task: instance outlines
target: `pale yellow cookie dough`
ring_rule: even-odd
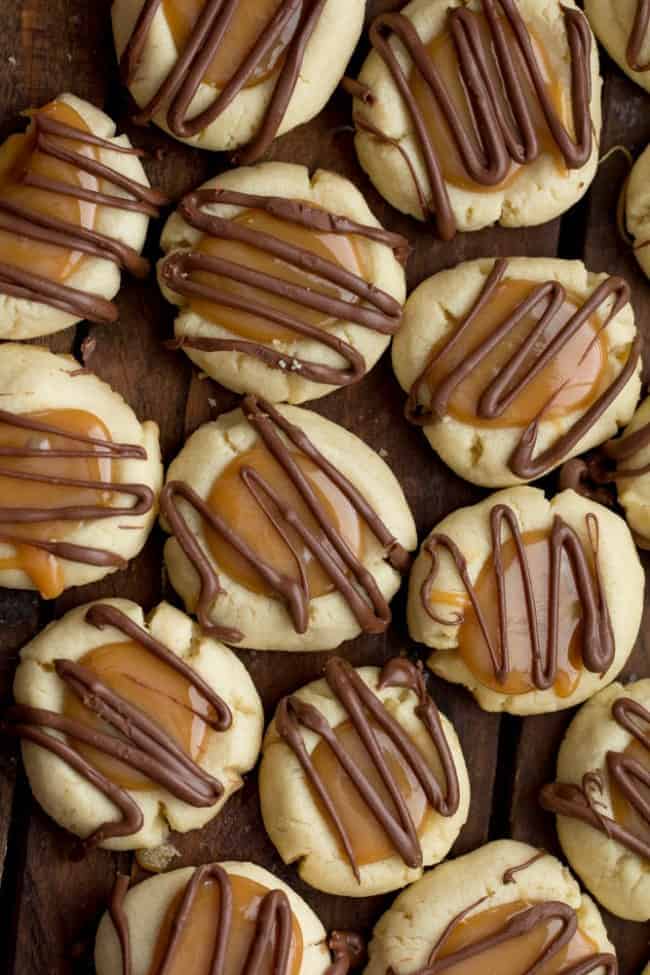
[[[75,410],[86,411],[98,417],[109,431],[113,442],[141,446],[146,450],[146,460],[135,458],[119,458],[112,461],[113,480],[120,484],[144,484],[152,490],[155,496],[151,511],[132,517],[123,515],[81,522],[66,533],[63,541],[86,547],[106,550],[126,560],[134,558],[142,549],[154,523],[157,512],[157,500],[163,476],[157,424],[151,421],[141,423],[123,398],[95,375],[81,371],[78,362],[69,355],[54,355],[46,348],[32,345],[4,344],[0,356],[0,409],[16,414],[55,410]],[[60,559],[64,589],[96,581],[115,571],[116,567],[96,566]],[[34,589],[35,585],[22,570],[0,567],[0,587]],[[15,552],[10,544],[1,544],[0,559],[11,559]],[[112,503],[121,507],[134,503],[130,495],[119,495]]]
[[[397,889],[418,879],[423,873],[422,868],[409,868],[398,854],[360,867],[360,884],[356,879],[349,861],[341,853],[336,833],[318,805],[295,753],[278,735],[274,718],[265,735],[259,778],[262,813],[266,830],[285,863],[296,863],[302,880],[327,893],[353,897],[366,897]],[[441,721],[458,776],[460,799],[457,811],[447,818],[430,809],[420,836],[424,867],[437,863],[446,856],[467,818],[469,808],[470,786],[462,750],[452,723],[441,713]],[[439,782],[443,780],[437,749],[416,711],[419,700],[413,692],[400,687],[378,688],[380,669],[365,666],[356,671],[407,733],[437,775]],[[317,708],[334,729],[347,719],[347,711],[324,679],[307,684],[292,696]],[[321,740],[319,735],[301,726],[301,733],[308,752],[312,753]]]
[[[322,110],[340,81],[361,34],[365,9],[364,0],[327,0],[305,49],[297,83],[277,133],[281,135],[310,120]],[[220,115],[202,131],[181,141],[208,150],[232,150],[249,142],[256,136],[263,122],[275,88],[277,74],[272,75],[254,86],[243,89]],[[164,9],[160,3],[152,22],[130,91],[140,108],[145,107],[156,94],[180,57]],[[122,55],[146,0],[114,0],[112,10],[113,32],[118,61]],[[187,116],[193,118],[212,105],[220,92],[212,85],[201,83],[188,109]],[[164,103],[154,116],[155,123],[172,135],[166,121],[168,103]]]
[[[625,221],[628,232],[632,235],[635,255],[646,276],[650,277],[650,146],[648,146],[635,163],[630,175],[626,192],[625,213]],[[648,77],[650,82],[650,71]]]
[[[407,394],[424,369],[434,347],[453,332],[472,309],[495,263],[493,259],[482,259],[464,263],[426,279],[409,297],[405,307],[402,326],[392,345],[393,368],[402,387]],[[447,415],[442,420],[435,420],[422,428],[429,442],[445,463],[464,479],[485,487],[504,487],[523,482],[509,470],[508,462],[523,433],[523,427],[477,426]],[[589,272],[581,262],[546,258],[510,258],[503,280],[513,279],[537,282],[558,281],[571,293],[585,301],[608,276]],[[613,436],[632,416],[640,394],[640,360],[636,371],[614,401],[576,445],[559,463],[594,447]],[[628,303],[606,327],[607,358],[602,377],[603,384],[610,385],[621,372],[636,334],[633,307]],[[578,421],[587,409],[572,411],[548,421],[540,419],[537,434],[535,457],[550,447]],[[596,315],[602,322],[611,306],[613,298],[609,298]]]
[[[499,840],[488,844],[466,855],[439,865],[401,894],[376,925],[369,949],[370,960],[363,975],[385,975],[390,968],[396,975],[409,975],[424,968],[432,950],[450,922],[460,913],[485,898],[471,913],[470,917],[498,906],[518,901],[540,902],[557,901],[567,904],[575,910],[580,931],[594,941],[599,952],[614,952],[598,910],[590,898],[582,894],[570,872],[555,858],[548,854],[515,875],[512,882],[504,883],[505,872],[530,860],[539,851],[527,844],[510,840]],[[597,968],[593,975],[602,975],[602,968]]]
[[[594,40],[590,59],[592,86],[590,109],[593,127],[593,147],[590,160],[579,170],[560,170],[551,155],[543,154],[534,162],[525,166],[506,188],[489,192],[471,191],[446,183],[451,208],[459,231],[474,231],[495,223],[508,227],[532,226],[546,222],[565,212],[583,196],[593,179],[598,162],[601,121],[601,84],[597,46]],[[358,80],[370,89],[375,99],[370,106],[355,98],[354,113],[396,142],[408,156],[420,186],[429,194],[429,182],[423,156],[410,113],[393,80],[392,74],[377,51],[371,51],[363,67]],[[400,149],[357,127],[355,143],[360,162],[379,191],[396,209],[423,220],[422,208],[414,179]],[[554,77],[564,91],[569,92],[571,85],[571,63],[562,6],[575,9],[574,0],[518,0],[517,6],[527,25],[544,47]],[[424,44],[444,32],[448,9],[463,5],[475,10],[481,9],[477,0],[413,0],[401,12],[412,21]],[[397,58],[408,79],[412,63],[404,47],[392,39]]]
[[[132,975],[148,975],[154,956],[154,951],[160,926],[173,900],[188,884],[196,868],[187,867],[145,880],[131,889],[125,898],[124,907],[129,929],[132,954]],[[303,956],[298,975],[324,975],[328,968],[330,956],[326,944],[326,932],[319,919],[303,899],[288,886],[268,871],[252,863],[230,861],[219,864],[229,876],[246,878],[270,890],[281,890],[287,895],[293,915],[300,928],[303,940]],[[97,975],[122,975],[122,956],[119,940],[109,913],[105,912],[98,928],[95,946],[95,963]]]
[[[618,499],[624,510],[627,522],[635,536],[636,543],[642,548],[650,548],[650,472],[631,477],[617,480]],[[623,436],[632,434],[650,423],[650,396],[641,403],[629,424],[625,429]],[[638,470],[650,463],[650,445],[639,450],[632,456],[618,463],[617,472],[623,472],[627,469]]]
[[[163,602],[146,617],[138,605],[126,599],[100,600],[102,605],[114,606],[188,663],[218,694],[231,710],[232,724],[226,732],[209,731],[205,750],[199,764],[224,785],[224,794],[218,802],[208,807],[193,807],[155,784],[151,789],[128,791],[142,809],[144,821],[141,829],[131,836],[110,838],[99,845],[114,851],[154,847],[163,843],[171,830],[183,832],[202,827],[217,815],[229,797],[243,785],[242,775],[251,769],[257,759],[263,727],[262,706],[252,680],[235,655],[223,645],[205,636],[186,615]],[[78,660],[95,647],[126,640],[121,630],[108,626],[101,629],[86,622],[85,617],[91,603],[76,608],[46,628],[22,650],[14,684],[14,696],[18,704],[60,712],[63,706],[65,686],[51,664],[57,659]],[[58,824],[84,839],[105,822],[121,817],[118,808],[83,777],[49,751],[25,740],[22,746],[24,764],[34,796]]]
[[[409,580],[408,623],[411,638],[434,649],[427,663],[435,673],[447,680],[465,685],[483,709],[522,715],[536,714],[564,709],[580,703],[614,680],[624,665],[634,645],[641,621],[645,578],[633,540],[623,518],[568,489],[548,501],[540,489],[528,487],[517,487],[493,494],[477,505],[456,510],[437,525],[433,532],[449,536],[458,546],[466,559],[470,578],[473,583],[491,554],[490,511],[495,505],[506,504],[513,510],[522,533],[550,530],[555,516],[560,516],[578,535],[586,551],[591,551],[585,516],[591,513],[598,519],[598,565],[615,641],[615,657],[609,669],[603,676],[583,669],[575,690],[568,697],[559,697],[552,688],[511,695],[499,693],[481,684],[457,652],[459,627],[434,621],[422,605],[421,590],[431,570],[431,556],[422,548],[413,566]],[[440,562],[435,578],[435,591],[465,597],[465,588],[449,553],[440,546],[438,550]],[[450,606],[439,602],[432,602],[431,611],[444,619],[449,617]],[[504,527],[504,538],[510,533]]]
[[[0,293],[0,339],[19,340],[41,337],[64,329],[78,322],[81,318],[45,304]],[[117,263],[86,254],[81,263],[63,282],[66,286],[110,300],[119,292],[121,274]],[[98,206],[94,226],[96,232],[121,242],[140,252],[145,241],[149,220],[147,214],[105,206]],[[126,135],[115,136],[116,127],[111,118],[93,105],[69,93],[64,93],[54,100],[69,105],[83,120],[92,134],[122,147],[131,147],[131,142]],[[101,147],[97,150],[100,163],[149,188],[149,181],[138,156]],[[104,191],[113,196],[131,198],[129,192],[105,181]]]
[[[590,825],[566,816],[557,816],[557,828],[562,848],[572,867],[592,894],[611,913],[630,921],[647,921],[650,917],[650,863]],[[602,772],[604,789],[598,795],[598,810],[613,819],[611,792],[605,757],[609,751],[623,752],[633,739],[631,735],[615,721],[612,712],[613,703],[621,697],[630,698],[650,710],[650,678],[623,686],[616,682],[596,695],[581,708],[569,727],[559,752],[556,781],[581,786],[584,774],[593,771]]]
[[[315,651],[335,648],[342,642],[360,635],[359,623],[338,590],[315,598],[310,603],[308,628],[302,635],[297,632],[284,602],[250,590],[226,575],[213,561],[206,542],[203,519],[188,505],[181,501],[179,506],[192,532],[217,571],[223,591],[216,596],[211,607],[211,618],[215,623],[240,630],[244,638],[236,645],[261,650]],[[414,522],[400,485],[384,461],[352,433],[313,412],[295,407],[278,406],[279,413],[305,433],[316,447],[356,488],[382,519],[390,532],[407,550],[412,551],[417,542]],[[167,481],[185,481],[205,500],[216,479],[234,458],[247,451],[257,442],[257,435],[239,409],[199,428],[190,438],[168,469]],[[166,542],[164,554],[170,581],[190,612],[195,611],[199,594],[199,577],[173,536]],[[386,561],[384,547],[371,535],[366,546],[364,562],[386,600],[390,600],[401,584],[401,574]]]
[[[630,67],[627,58],[627,50],[635,19],[637,9],[641,0],[585,0],[584,10],[598,39],[623,71],[634,81],[650,92],[650,71],[639,72]],[[644,64],[650,61],[650,38],[647,38],[641,50],[640,63]]]
[[[293,342],[274,341],[274,349],[286,355],[286,369],[272,368],[252,356],[239,352],[205,352],[185,347],[185,351],[199,368],[226,387],[240,393],[258,393],[269,401],[299,403],[322,396],[338,388],[303,378],[294,364],[297,359],[344,369],[348,362],[335,351],[314,340],[299,337]],[[317,170],[311,178],[307,167],[283,162],[271,162],[234,170],[208,181],[203,188],[218,187],[246,193],[283,197],[304,201],[367,226],[380,227],[357,188],[348,180],[332,172]],[[369,283],[403,303],[406,296],[405,273],[389,246],[359,237],[355,238],[362,260],[368,269]],[[171,291],[164,283],[159,272],[159,283],[166,298],[180,307],[174,327],[177,337],[242,338],[227,329],[203,318],[190,308],[187,299]],[[390,336],[350,322],[339,321],[327,329],[328,334],[337,336],[363,355],[368,372],[390,344]],[[167,253],[192,247],[203,235],[189,226],[177,212],[167,222],[161,240],[162,249]],[[244,211],[243,207],[212,205],[204,208],[208,212],[231,218]]]

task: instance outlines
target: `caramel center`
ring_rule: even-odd
[[[210,975],[217,939],[225,935],[218,928],[220,904],[220,888],[215,880],[207,880],[200,887],[174,953],[171,965],[165,969],[165,975]],[[229,874],[233,905],[231,929],[227,934],[227,953],[222,975],[241,975],[255,935],[259,910],[264,896],[269,893],[268,889],[249,879]],[[184,893],[183,889],[172,901],[166,913],[157,938],[152,962],[147,975],[159,975],[170,941],[173,927]],[[292,933],[290,957],[286,975],[299,975],[303,958],[303,939],[297,920],[292,913]],[[255,975],[274,975],[274,951],[267,951]],[[277,942],[274,938],[271,944],[275,946]]]
[[[638,811],[621,790],[614,779],[610,779],[610,785],[613,816],[617,823],[630,833],[650,841],[650,825]],[[637,762],[650,773],[650,752],[638,741],[634,739],[623,752],[625,758]],[[640,800],[646,808],[650,808],[650,788],[635,778],[632,780],[634,789]]]

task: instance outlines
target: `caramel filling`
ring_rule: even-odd
[[[511,938],[496,946],[488,946],[473,956],[450,964],[444,971],[450,975],[483,975],[494,972],[510,975],[522,975],[532,970],[544,952],[562,932],[562,922],[557,918],[542,921],[526,934]],[[532,902],[516,901],[482,911],[458,922],[436,956],[436,961],[440,961],[479,941],[496,936],[512,918],[521,912],[534,906]],[[578,928],[570,942],[535,971],[535,975],[554,975],[598,952],[597,945]]]
[[[251,209],[240,214],[233,220],[251,231],[267,234],[326,260],[362,278],[367,276],[358,244],[350,235],[318,232],[278,218],[263,211]],[[205,236],[194,250],[239,264],[246,268],[272,276],[284,282],[353,304],[358,303],[358,298],[343,288],[323,280],[318,274],[310,274],[256,247],[235,241],[222,240]],[[231,308],[213,301],[193,298],[190,308],[203,318],[221,325],[242,338],[262,343],[296,340],[295,332],[258,314]],[[193,271],[191,280],[233,295],[245,301],[260,303],[272,310],[296,318],[301,322],[325,330],[337,321],[323,312],[307,308],[288,298],[267,292],[263,288],[234,281],[226,277],[202,271]]]
[[[51,434],[0,423],[0,448],[87,451],[86,457],[56,457],[38,456],[26,457],[0,456],[0,469],[49,478],[63,477],[88,482],[111,481],[112,460],[92,455],[93,446],[82,444],[63,435]],[[45,541],[60,541],[79,527],[80,522],[54,520],[34,523],[0,523],[0,536],[25,539],[26,543],[11,544],[14,549],[12,556],[0,558],[0,570],[18,570],[24,572],[45,598],[55,598],[63,591],[63,573],[57,556],[27,544],[30,539]],[[72,487],[34,480],[12,478],[9,474],[0,474],[0,507],[21,509],[32,508],[48,509],[84,506],[109,506],[112,493],[92,488],[91,483],[86,487]],[[24,414],[31,419],[75,435],[110,441],[109,431],[99,418],[88,412],[65,409]]]
[[[415,67],[408,82],[425,123],[431,143],[440,162],[443,177],[446,182],[468,191],[486,193],[502,190],[512,183],[522,165],[511,161],[509,175],[498,185],[486,185],[475,181],[469,176],[445,116],[435,96]],[[479,156],[483,155],[481,139],[459,67],[455,44],[450,32],[446,31],[432,39],[427,48],[428,55],[441,76],[463,128],[467,132]],[[531,84],[529,73],[509,22],[504,18],[500,18],[508,40],[517,77],[530,111],[533,126],[538,138],[541,154],[551,156],[560,171],[565,173],[566,169],[562,155],[550,131],[538,99]],[[471,15],[480,31],[485,62],[496,99],[504,116],[511,128],[515,127],[512,110],[503,86],[488,22],[483,14],[474,12]],[[570,131],[572,126],[570,105],[559,80],[554,76],[548,55],[542,44],[531,34],[531,42],[542,73],[547,93],[558,117]]]
[[[287,0],[255,0],[254,4],[239,2],[236,6],[220,46],[202,80],[221,90],[237,72],[253,49],[258,39],[263,36],[276,13]],[[180,53],[185,49],[198,19],[206,5],[207,0],[163,0],[163,9],[177,49]],[[279,70],[285,51],[295,32],[300,18],[300,8],[298,5],[269,51],[256,67],[248,81],[246,87],[258,85]]]
[[[10,136],[0,148],[0,200],[24,207],[32,211],[84,229],[94,230],[97,211],[96,204],[57,192],[25,184],[25,178],[31,176],[67,184],[72,187],[95,192],[101,191],[100,179],[36,148],[36,133],[33,124],[23,133]],[[56,282],[63,282],[77,269],[84,258],[81,252],[30,239],[0,229],[0,262],[11,265]],[[42,115],[86,133],[90,131],[80,115],[66,103],[53,101],[34,114]],[[94,159],[98,158],[98,150],[93,146],[58,136],[48,136],[51,140],[64,149]]]
[[[368,865],[396,855],[395,847],[364,801],[351,779],[341,766],[328,743],[321,739],[311,756],[315,772],[326,785],[327,791],[338,814],[351,844],[354,858],[358,866]],[[406,804],[415,827],[419,832],[424,825],[429,809],[426,796],[414,772],[390,738],[376,724],[372,723],[383,756]],[[397,820],[398,814],[393,801],[376,767],[351,722],[345,720],[335,728],[335,735],[344,750],[376,791],[382,802]],[[347,857],[342,843],[336,832],[342,858]],[[327,814],[313,791],[316,802],[327,820]]]
[[[220,890],[217,881],[207,880],[199,889],[190,914],[182,929],[182,933],[170,965],[165,970],[165,975],[209,975],[217,941],[223,934],[218,928],[220,904]],[[219,975],[241,975],[256,932],[258,915],[263,898],[269,893],[268,889],[249,879],[229,874],[232,897],[232,923],[228,933],[225,965]],[[166,913],[157,938],[152,962],[147,975],[159,975],[170,941],[175,920],[184,894],[182,889],[172,901]],[[301,929],[292,913],[292,939],[287,975],[299,975],[303,957],[303,943]],[[256,975],[274,975],[274,952],[268,951],[256,971]]]
[[[256,559],[264,562],[290,579],[301,582],[300,565],[304,571],[310,598],[315,598],[332,591],[335,585],[296,530],[284,523],[275,506],[257,480],[244,480],[251,472],[274,490],[286,505],[290,506],[303,524],[328,547],[329,542],[284,468],[259,440],[250,450],[233,460],[217,478],[208,497],[208,505],[251,550],[255,559],[251,561],[238,552],[225,537],[206,525],[206,535],[210,551],[221,571],[249,590],[272,597],[276,594],[260,575],[254,564]],[[290,455],[308,481],[334,530],[342,537],[358,559],[363,560],[368,529],[352,504],[320,467],[300,452],[291,449]]]
[[[606,338],[597,317],[593,316],[568,340],[559,353],[525,385],[499,415],[494,417],[479,416],[479,402],[484,391],[500,374],[522,345],[548,309],[548,301],[540,301],[536,308],[519,322],[457,386],[449,401],[447,412],[457,420],[476,426],[497,427],[526,426],[543,412],[545,420],[553,420],[573,411],[585,409],[600,394],[607,361]],[[474,320],[465,337],[450,350],[442,352],[427,371],[426,383],[432,392],[444,379],[495,332],[540,285],[529,281],[508,279],[498,284],[494,294]],[[584,303],[579,297],[567,294],[566,299],[536,341],[523,362],[512,385],[517,385],[548,345]]]
[[[87,653],[79,660],[80,664],[88,668],[111,690],[136,707],[160,727],[198,764],[207,744],[208,727],[204,718],[214,720],[213,710],[206,700],[182,675],[136,642],[127,641],[101,646]],[[81,742],[75,744],[76,750],[101,773],[122,788],[140,790],[153,788],[151,781],[129,765]],[[69,718],[105,733],[117,735],[115,730],[86,708],[79,698],[71,690],[65,690],[63,713]]]
[[[459,651],[466,665],[481,684],[503,694],[520,694],[536,690],[532,670],[533,656],[533,641],[529,624],[521,565],[513,538],[507,538],[502,547],[507,627],[507,641],[510,665],[505,679],[501,684],[495,675],[491,656],[476,614],[468,599],[458,638]],[[571,695],[579,680],[582,666],[581,657],[582,608],[568,558],[563,554],[560,581],[558,624],[558,668],[554,691],[560,697]],[[522,539],[534,591],[539,642],[544,660],[549,639],[550,563],[550,542],[548,533],[539,531],[523,533]],[[499,636],[499,602],[494,559],[491,555],[484,565],[475,583],[476,596],[484,616],[492,643],[499,655],[504,652]],[[437,594],[433,593],[432,598],[437,601]]]
[[[650,842],[650,825],[623,793],[614,779],[610,777],[610,788],[613,816],[616,822],[628,832],[643,838],[646,842]],[[650,773],[650,752],[638,740],[633,740],[623,752],[623,758],[637,762]],[[641,802],[650,808],[650,788],[634,778],[634,788]]]

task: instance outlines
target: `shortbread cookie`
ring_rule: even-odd
[[[156,216],[166,197],[151,188],[137,151],[125,135],[115,137],[115,123],[99,109],[73,95],[64,94],[42,108],[29,111],[30,122],[25,133],[10,136],[0,149],[0,339],[27,339],[57,332],[83,319],[110,324],[118,318],[118,310],[111,300],[119,290],[121,269],[143,278],[149,271],[149,263],[140,256],[150,216]]]
[[[556,782],[542,789],[541,802],[544,808],[556,813],[559,838],[568,860],[592,894],[613,914],[634,921],[647,921],[650,917],[650,804],[648,800],[650,780],[650,678],[623,686],[617,683],[603,690],[584,705],[569,727],[559,752]]]
[[[140,552],[155,520],[162,475],[157,424],[148,421],[141,423],[119,394],[67,355],[55,355],[43,347],[4,344],[0,354],[0,568],[0,587],[39,590],[43,598],[56,598],[64,589],[93,582],[123,567]]]
[[[212,180],[185,197],[163,231],[162,248],[168,254],[159,264],[159,282],[166,297],[180,307],[175,327],[178,343],[201,369],[223,385],[237,392],[263,394],[270,402],[303,402],[359,380],[372,368],[399,327],[406,290],[403,263],[409,251],[406,239],[382,229],[353,183],[333,173],[319,170],[311,178],[306,167],[285,163],[267,163],[231,171]]]
[[[331,649],[361,633],[384,633],[391,620],[389,601],[398,589],[416,543],[415,525],[401,488],[385,462],[353,434],[314,413],[294,407],[276,406],[248,396],[240,408],[200,427],[171,464],[161,498],[162,525],[174,535],[164,548],[170,582],[205,629],[229,643],[261,650],[313,651]]]
[[[262,812],[267,832],[286,864],[297,862],[301,878],[322,891],[345,896],[364,897],[394,890],[421,877],[424,868],[444,859],[468,816],[470,789],[464,758],[453,726],[439,711],[427,691],[422,672],[406,658],[394,658],[382,668],[366,667],[356,670],[336,656],[326,663],[325,676],[281,701],[265,737],[259,783]]]
[[[631,172],[625,194],[625,219],[626,227],[633,240],[634,252],[639,263],[646,275],[650,278],[650,147],[649,145],[636,162]],[[648,76],[650,82],[650,70]]]
[[[143,975],[169,969],[165,966],[172,962],[174,972],[186,971],[201,975],[216,971],[214,961],[219,950],[225,950],[225,972],[241,971],[254,945],[266,961],[274,952],[276,962],[273,971],[288,975],[325,975],[330,961],[325,929],[311,908],[289,887],[266,870],[252,863],[231,861],[181,869],[145,880],[128,891],[128,877],[118,877],[110,908],[101,919],[95,945],[96,975],[123,975],[125,953],[130,957],[129,975]],[[226,902],[231,908],[230,923],[224,916]],[[258,965],[257,971],[272,971]]]
[[[572,0],[431,0],[413,0],[400,12],[381,13],[369,28],[372,50],[353,86],[357,152],[361,163],[380,193],[396,208],[421,220],[435,219],[440,236],[449,240],[457,230],[473,231],[495,223],[510,227],[538,225],[559,216],[584,195],[597,169],[601,119],[601,86],[597,48],[587,21]]]
[[[501,839],[435,868],[401,894],[376,926],[370,948],[370,962],[363,975],[427,975],[445,971],[452,975],[461,970],[466,975],[536,971],[544,952],[549,952],[539,970],[570,975],[616,975],[616,957],[597,908],[588,896],[584,896],[568,870],[555,858],[524,843]]]
[[[626,74],[645,89],[650,91],[650,3],[646,0],[585,0],[584,9],[595,34],[611,56]]]
[[[140,110],[134,119],[141,123],[152,120],[177,139],[204,149],[229,150],[246,145],[240,156],[242,162],[251,162],[263,155],[274,138],[313,118],[324,107],[341,78],[362,31],[365,0],[318,0],[310,4],[288,0],[255,0],[254,5],[240,0],[191,0],[114,0],[112,10],[113,32],[123,78]]]
[[[35,797],[54,820],[81,838],[85,849],[97,846],[115,850],[149,848],[162,844],[171,829],[183,832],[201,827],[215,817],[257,759],[263,724],[261,703],[247,671],[230,650],[204,634],[187,616],[163,602],[145,619],[141,607],[125,599],[110,599],[79,607],[49,626],[23,649],[14,684],[15,707],[8,713],[6,730],[22,739],[25,768]]]
[[[405,307],[402,326],[393,343],[393,364],[399,382],[408,394],[407,418],[422,428],[433,448],[454,471],[467,480],[486,487],[503,487],[536,479],[572,457],[607,440],[631,419],[640,394],[641,342],[636,329],[629,288],[624,279],[589,273],[581,263],[550,259],[515,258],[467,262],[428,278],[410,296]]]
[[[560,710],[584,701],[618,676],[632,649],[640,626],[645,578],[631,535],[623,519],[602,506],[567,489],[548,501],[540,489],[520,487],[495,493],[477,505],[455,511],[436,526],[423,545],[413,567],[409,583],[408,622],[412,638],[434,649],[427,664],[442,678],[467,686],[483,709],[524,715]]]

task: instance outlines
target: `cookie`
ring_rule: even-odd
[[[242,786],[242,775],[254,765],[259,751],[263,721],[261,702],[247,671],[230,650],[204,634],[187,616],[163,602],[145,619],[141,607],[125,599],[111,599],[80,606],[47,627],[23,649],[14,684],[15,707],[8,713],[6,731],[22,739],[23,760],[34,796],[56,822],[82,839],[84,850],[97,846],[115,850],[150,848],[163,843],[170,830],[183,832],[202,827],[217,815],[229,797]]]
[[[4,344],[0,357],[0,519],[0,587],[38,590],[44,598],[55,598],[67,588],[93,582],[123,567],[140,552],[154,523],[162,476],[157,424],[149,421],[141,423],[120,395],[68,355],[55,355],[43,347]]]
[[[224,3],[218,0],[114,0],[112,10],[113,33],[123,78],[140,110],[133,119],[141,124],[151,120],[179,140],[204,149],[227,150],[245,147],[238,156],[243,163],[261,158],[276,137],[310,120],[323,109],[341,78],[361,33],[365,8],[364,0],[318,0],[310,4],[288,0],[257,0],[253,5],[237,0]]]
[[[391,620],[389,601],[398,589],[416,543],[415,524],[399,484],[383,460],[350,432],[310,411],[246,397],[241,408],[197,429],[170,466],[161,498],[162,526],[174,536],[164,546],[169,580],[204,629],[226,642],[261,650],[313,651],[331,649],[361,633],[384,633]]]
[[[497,223],[507,227],[535,226],[560,216],[583,196],[597,171],[601,122],[601,86],[597,49],[587,21],[572,0],[428,0],[414,0],[399,12],[381,13],[370,26],[371,51],[357,82],[348,87],[354,95],[355,144],[360,163],[381,194],[397,209],[422,221],[434,219],[440,236],[449,240],[458,231],[473,231]]]
[[[328,971],[330,958],[323,926],[313,911],[292,889],[263,868],[252,863],[230,861],[180,869],[145,880],[127,892],[128,878],[119,876],[110,908],[100,922],[95,945],[95,963],[97,975],[122,975],[125,952],[130,958],[129,975],[147,975],[152,971],[161,971],[173,956],[174,971],[215,972],[212,963],[219,949],[225,950],[225,972],[242,971],[249,952],[256,949],[264,960],[273,951],[278,962],[273,969],[293,975],[324,975]],[[230,925],[223,917],[225,898],[232,911]]]
[[[568,489],[548,501],[540,489],[521,486],[493,494],[477,505],[457,510],[438,524],[423,544],[409,579],[408,622],[411,638],[433,649],[427,665],[440,677],[466,686],[483,709],[522,715],[544,713],[571,707],[590,697],[618,675],[634,646],[641,620],[645,578],[632,537],[622,517]]]
[[[273,162],[227,172],[186,196],[168,221],[161,240],[167,256],[159,263],[159,281],[166,298],[180,307],[175,325],[177,341],[199,368],[223,385],[237,392],[263,394],[268,401],[300,403],[360,380],[378,360],[399,327],[406,290],[403,263],[409,250],[405,239],[382,229],[353,183],[331,172],[318,171],[311,177],[305,166]]]
[[[638,159],[632,169],[625,193],[625,222],[627,230],[632,238],[635,256],[646,275],[650,278],[650,189],[650,146],[648,146]]]
[[[533,971],[545,950],[549,953],[543,970],[568,975],[612,975],[617,971],[615,954],[596,906],[580,889],[568,870],[555,858],[524,843],[500,839],[457,859],[439,865],[401,894],[377,924],[369,950],[370,961],[363,975],[418,975],[462,971],[468,975]]]
[[[550,259],[515,258],[467,262],[428,278],[410,296],[405,307],[402,326],[392,345],[393,366],[400,384],[409,395],[406,417],[419,427],[445,463],[464,479],[486,487],[503,487],[534,480],[574,456],[605,441],[630,420],[640,395],[641,339],[637,333],[628,285],[622,278],[591,273],[579,262]]]
[[[569,727],[559,751],[556,782],[543,788],[540,798],[543,807],[557,814],[557,828],[563,850],[573,868],[596,899],[613,914],[631,921],[647,921],[650,917],[650,809],[647,784],[650,780],[650,678],[625,685],[616,683],[597,694],[581,708]]]
[[[584,10],[596,35],[611,56],[628,76],[648,91],[650,91],[650,4],[645,0],[585,0]]]
[[[344,896],[365,897],[394,890],[421,877],[424,868],[445,858],[468,816],[470,787],[462,750],[453,726],[439,711],[427,691],[422,672],[406,658],[394,658],[382,668],[366,667],[355,670],[341,658],[333,657],[325,665],[325,679],[315,681],[281,701],[265,737],[259,778],[262,813],[267,833],[286,863],[297,863],[301,879],[320,890]]]
[[[29,110],[30,121],[25,133],[10,136],[0,148],[0,339],[20,340],[43,336],[66,328],[83,319],[108,325],[118,318],[118,307],[111,301],[119,289],[122,269],[138,277],[147,276],[149,264],[141,255],[150,216],[156,216],[166,197],[151,187],[136,151],[125,134],[116,138],[114,121],[97,108],[71,94],[63,94],[42,108]]]

